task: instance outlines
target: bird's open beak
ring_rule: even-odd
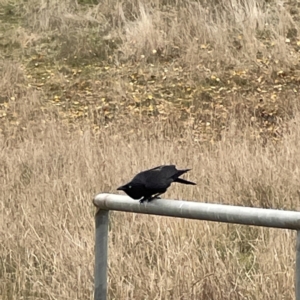
[[[124,190],[124,186],[121,186],[116,189],[118,190]]]

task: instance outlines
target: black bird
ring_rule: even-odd
[[[117,190],[123,190],[127,195],[136,200],[140,199],[140,203],[147,201],[149,202],[156,198],[159,198],[159,195],[165,193],[167,189],[171,184],[172,182],[176,182],[184,184],[196,185],[197,184],[178,177],[192,169],[177,170],[175,165],[163,165],[139,173],[128,183],[118,188]]]

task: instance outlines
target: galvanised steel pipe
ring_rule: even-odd
[[[186,201],[161,199],[156,199],[148,203],[139,204],[139,201],[134,200],[129,197],[124,195],[104,194],[98,194],[93,201],[98,208],[96,216],[96,235],[95,258],[95,289],[94,300],[106,300],[107,290],[107,250],[108,228],[108,212],[111,210],[174,217],[203,220],[228,223],[268,227],[297,230],[296,259],[296,277],[295,281],[296,291],[296,300],[300,300],[300,212],[282,210],[247,207]]]
[[[192,219],[205,220],[219,222],[232,223],[267,227],[300,230],[300,212],[271,209],[257,208],[237,206],[186,201],[175,200],[157,199],[154,200],[149,203],[140,204],[139,201],[134,200],[127,196],[110,194],[99,194],[94,199],[94,203],[99,209],[108,210],[112,210],[166,216]]]

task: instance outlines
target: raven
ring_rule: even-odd
[[[177,170],[175,165],[163,165],[139,173],[128,183],[120,187],[116,190],[123,190],[127,195],[136,200],[140,199],[140,203],[147,201],[149,202],[156,198],[159,198],[159,195],[165,193],[167,189],[171,184],[172,182],[176,182],[184,184],[196,185],[197,184],[178,177],[192,169]]]

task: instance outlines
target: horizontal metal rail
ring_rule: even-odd
[[[300,300],[300,212],[282,210],[258,208],[206,203],[187,201],[160,199],[156,199],[148,203],[139,204],[139,201],[133,200],[127,196],[110,194],[99,194],[94,199],[94,203],[99,209],[96,215],[96,247],[95,251],[96,255],[95,260],[95,300],[105,300],[107,292],[107,241],[108,211],[111,210],[174,217],[230,223],[259,226],[297,230],[296,261],[296,300]]]
[[[140,204],[139,201],[135,201],[127,196],[108,194],[98,194],[94,200],[94,204],[100,209],[107,210],[111,210],[149,214],[174,217],[213,221],[249,225],[299,230],[300,230],[300,212],[280,210],[247,207],[227,205],[203,203],[189,201],[156,199],[149,203]]]

